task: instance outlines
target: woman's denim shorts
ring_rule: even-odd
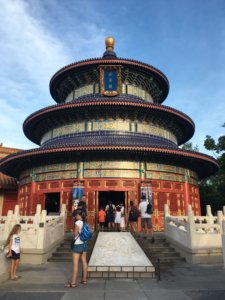
[[[75,244],[73,247],[72,252],[75,253],[80,253],[87,252],[87,243],[84,242],[83,244]]]

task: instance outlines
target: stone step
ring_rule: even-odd
[[[158,257],[160,258],[163,257],[161,258],[166,257],[180,257],[180,254],[176,252],[173,253],[169,252],[165,252],[163,253],[150,253],[151,258]]]
[[[49,261],[54,261],[61,262],[70,261],[71,263],[71,257],[52,257],[47,260]]]
[[[71,259],[71,251],[64,251],[60,252],[54,252],[52,255],[52,257],[68,257],[68,255]]]
[[[158,258],[160,261],[160,269],[161,271],[166,270],[175,264],[177,264],[185,262],[185,259],[182,257],[180,255],[174,248],[170,246],[170,244],[165,238],[163,235],[154,235],[155,241],[153,244],[150,237],[143,237],[139,235],[134,236],[135,238],[144,251],[147,256],[151,261],[152,263],[156,268],[156,272],[157,272],[158,264]]]
[[[61,245],[62,247],[65,246],[70,246],[71,242],[71,240],[67,242],[63,242]]]
[[[70,246],[64,246],[56,249],[57,252],[66,251],[71,251],[71,250]]]
[[[159,253],[157,252],[162,253],[166,252],[170,252],[172,253],[177,251],[172,247],[165,247],[161,246],[155,247],[148,246],[144,248],[150,249],[148,250],[152,253]]]
[[[165,241],[160,240],[160,241],[155,239],[155,240],[153,243],[151,239],[146,239],[140,238],[135,240],[137,240],[137,242],[142,243],[144,243],[150,245],[152,247],[160,247],[158,246],[169,247],[170,245],[170,243],[165,240]]]
[[[181,257],[160,257],[160,264],[174,263],[181,262],[185,262],[185,258]],[[155,265],[158,261],[157,259],[155,260],[153,259],[151,260],[153,265]]]
[[[62,243],[60,245],[52,255],[53,256],[49,258],[48,261],[71,261],[71,244],[72,234],[70,237],[70,233],[67,234],[69,235],[68,237],[66,236]],[[94,233],[91,241],[88,241],[88,248],[87,259],[89,260],[95,241],[97,237],[97,233]]]

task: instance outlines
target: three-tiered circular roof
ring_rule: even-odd
[[[189,117],[181,112],[169,107],[161,105],[167,96],[169,89],[169,81],[162,72],[151,66],[138,61],[118,58],[114,52],[112,40],[107,40],[107,48],[102,58],[96,58],[78,62],[67,66],[58,71],[52,78],[50,82],[50,92],[54,100],[59,104],[42,109],[32,114],[25,120],[23,128],[26,136],[39,145],[44,134],[57,127],[79,120],[97,119],[103,116],[108,117],[125,119],[128,115],[130,120],[140,120],[147,119],[160,124],[175,135],[179,145],[189,140],[194,133],[194,123]],[[38,148],[13,154],[1,160],[0,165],[2,172],[12,176],[18,176],[22,171],[39,165],[72,161],[107,159],[144,160],[182,166],[197,172],[200,179],[211,175],[218,170],[218,164],[216,160],[207,155],[196,152],[182,150],[172,141],[156,135],[124,131],[101,131],[80,132],[49,139]],[[135,96],[121,94],[114,97],[108,97],[97,94],[83,96],[70,102],[65,103],[67,96],[73,91],[83,86],[101,81],[99,69],[102,65],[106,66],[121,66],[121,83],[137,86],[146,91],[152,96],[153,104]]]

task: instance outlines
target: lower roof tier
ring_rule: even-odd
[[[19,177],[20,173],[27,169],[43,165],[64,162],[64,163],[75,162],[90,160],[121,160],[135,160],[141,162],[145,162],[164,163],[181,167],[184,167],[194,171],[198,174],[199,179],[205,178],[215,173],[219,167],[217,161],[213,158],[207,155],[196,152],[162,147],[127,146],[66,146],[62,147],[42,148],[29,150],[13,154],[4,158],[0,162],[0,171],[1,171],[10,176]]]
[[[83,120],[89,121],[93,119],[98,120],[103,118],[106,119],[114,119],[116,123],[116,119],[128,119],[133,121],[150,122],[153,124],[159,124],[164,128],[169,130],[176,138],[179,145],[184,143],[190,139],[193,136],[195,127],[193,121],[188,116],[177,110],[166,106],[147,103],[135,97],[114,97],[113,99],[109,97],[102,97],[98,98],[92,96],[90,97],[83,97],[77,101],[48,107],[40,110],[30,115],[24,122],[23,128],[26,136],[33,142],[40,145],[45,134],[58,127]]]
[[[146,134],[142,134],[134,132],[115,131],[104,131],[84,132],[67,135],[61,137],[57,137],[46,142],[42,144],[41,149],[59,148],[63,147],[86,146],[86,147],[93,146],[136,146],[149,147],[147,146],[156,147],[160,147],[177,149],[177,145],[173,142],[165,138],[159,137],[154,135]]]

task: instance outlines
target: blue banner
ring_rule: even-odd
[[[72,198],[75,199],[81,199],[84,194],[84,190],[83,187],[81,187],[77,186],[79,187],[74,187],[72,190]]]
[[[107,91],[116,91],[117,89],[117,71],[115,70],[104,70],[104,90]]]
[[[149,203],[152,203],[152,190],[150,185],[146,186],[141,186],[140,190],[141,194],[141,199],[143,195],[145,198],[146,199],[147,199]]]

